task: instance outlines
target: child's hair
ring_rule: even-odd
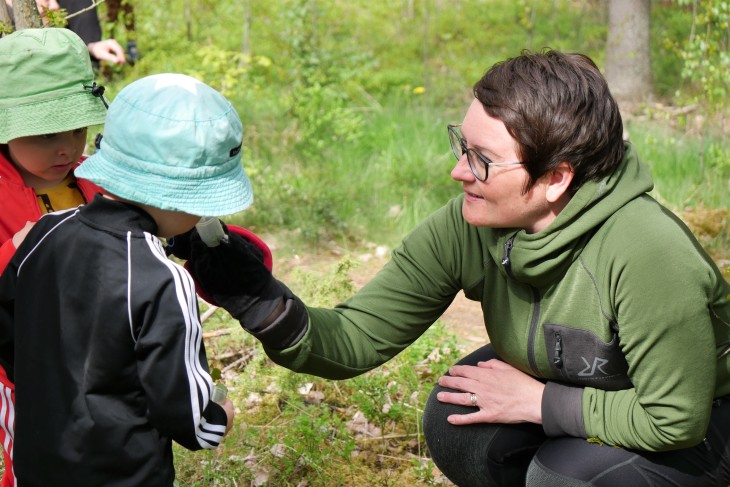
[[[66,28],[30,28],[17,31],[0,39],[0,72],[2,76],[0,95],[0,144],[6,144],[11,140],[21,137],[59,133],[104,123],[106,113],[103,88],[95,83],[87,47],[76,34]]]
[[[161,209],[179,211],[198,216],[221,216],[239,212],[251,205],[253,198],[250,183],[241,164],[242,124],[234,107],[218,91],[191,77],[179,74],[160,74],[143,78],[132,83],[118,93],[109,108],[104,133],[99,149],[76,170],[76,177],[90,180],[115,196]]]

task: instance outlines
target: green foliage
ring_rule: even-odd
[[[333,10],[320,8],[316,0],[294,0],[284,12],[287,28],[284,32],[291,53],[289,69],[290,89],[284,102],[290,106],[290,113],[297,122],[301,137],[296,145],[304,155],[316,164],[320,157],[334,155],[331,146],[356,141],[361,135],[362,118],[357,110],[351,108],[353,104],[350,94],[357,86],[350,86],[350,80],[359,80],[367,66],[367,55],[355,52],[347,53],[325,45],[321,40],[325,38],[346,42],[346,34],[332,18]]]
[[[251,92],[261,90],[262,80],[266,76],[266,71],[271,65],[271,60],[264,56],[253,56],[236,51],[224,50],[212,45],[204,45],[194,53],[198,59],[198,67],[188,74],[199,79],[204,79],[209,84],[227,97],[233,97],[237,91]]]
[[[68,23],[66,19],[67,13],[67,9],[60,9],[58,10],[49,10],[45,11],[45,21],[47,26],[58,27],[65,27]]]
[[[730,145],[723,139],[716,138],[706,139],[686,138],[681,131],[658,127],[652,128],[631,125],[632,138],[642,160],[649,165],[656,183],[654,194],[672,208],[679,209],[701,205],[719,208],[730,206],[727,189],[730,178]]]
[[[681,53],[677,46],[686,40],[689,33],[688,22],[691,22],[691,13],[674,5],[654,2],[651,17],[651,43],[650,47],[654,92],[660,99],[671,100],[676,94],[677,89],[687,82],[682,79],[683,62]]]
[[[4,35],[12,33],[14,29],[10,22],[0,22],[0,37],[4,36]]]
[[[721,111],[727,106],[725,101],[730,85],[730,2],[719,0],[677,0],[679,6],[694,5],[693,12],[691,30],[687,40],[683,43],[678,43],[676,47],[684,62],[682,77],[696,83],[700,89],[698,93],[687,95],[680,92],[678,96],[686,98],[691,102],[695,103],[702,99],[711,112]]]

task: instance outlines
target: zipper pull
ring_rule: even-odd
[[[558,367],[558,368],[562,368],[563,362],[561,355],[562,355],[562,338],[560,333],[555,333],[555,351],[554,349],[555,354],[553,360],[554,365]]]
[[[513,243],[516,235],[516,233],[505,242],[504,246],[504,250],[503,257],[501,263],[504,267],[508,275],[512,277],[510,254],[513,247]]]
[[[513,244],[514,237],[515,236],[511,237],[505,242],[504,246],[504,250],[503,257],[501,263],[504,266],[509,266],[510,262],[510,255]]]

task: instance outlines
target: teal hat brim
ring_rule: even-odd
[[[136,170],[134,166],[116,161],[106,155],[104,150],[100,150],[82,163],[75,171],[76,177],[86,179],[96,184],[117,197],[166,210],[180,211],[197,216],[223,216],[241,212],[253,204],[253,193],[250,182],[241,163],[240,155],[230,160],[230,170],[210,179],[187,179],[179,177],[169,177],[159,174]],[[144,191],[145,188],[154,188],[153,192]]]

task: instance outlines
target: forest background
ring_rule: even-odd
[[[447,139],[446,124],[460,122],[472,98],[471,87],[493,63],[519,54],[522,49],[577,51],[589,55],[615,84],[632,76],[629,69],[611,77],[611,36],[623,27],[615,24],[611,8],[628,9],[630,19],[647,17],[631,41],[648,52],[634,64],[650,68],[640,87],[621,94],[626,134],[656,179],[652,195],[685,219],[726,275],[730,277],[730,151],[727,94],[730,84],[730,2],[715,0],[278,0],[169,0],[165,2],[134,1],[137,28],[134,36],[143,57],[133,66],[104,67],[101,75],[109,100],[129,82],[153,73],[178,72],[199,78],[228,96],[244,122],[244,165],[255,189],[255,205],[244,213],[225,219],[261,234],[274,251],[274,272],[310,305],[330,306],[347,297],[383,263],[389,252],[413,226],[462,190],[448,175],[455,162]],[[226,313],[201,302],[209,360],[237,406],[236,425],[224,444],[214,452],[175,451],[179,486],[237,485],[352,486],[449,484],[430,461],[420,428],[420,413],[436,378],[461,356],[488,340],[477,308],[465,307],[456,322],[438,321],[419,341],[384,366],[353,380],[329,381],[287,371],[270,362],[260,348]],[[129,36],[120,23],[103,27],[124,45]]]

